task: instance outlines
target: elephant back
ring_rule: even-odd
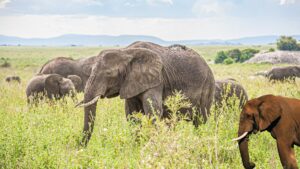
[[[71,58],[63,57],[60,57],[53,59],[49,61],[45,64],[42,67],[39,72],[41,74],[58,74],[64,76],[62,77],[67,77],[67,75],[74,74],[74,71],[76,71],[76,61]]]
[[[215,103],[219,106],[221,105],[223,100],[225,100],[226,104],[227,104],[228,99],[232,97],[237,97],[239,100],[239,106],[242,107],[247,100],[248,102],[248,96],[246,91],[243,86],[239,84],[236,80],[227,79],[225,80],[220,80],[216,81],[215,86],[215,96],[214,94]]]

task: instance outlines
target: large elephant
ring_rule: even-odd
[[[157,116],[161,118],[168,117],[168,112],[163,105],[163,101],[176,90],[181,90],[184,95],[188,97],[193,105],[202,113],[205,122],[210,113],[210,109],[214,94],[214,77],[211,70],[203,58],[191,49],[176,50],[172,50],[167,47],[163,47],[149,42],[137,42],[123,49],[107,50],[101,52],[97,58],[97,62],[93,67],[92,72],[86,86],[83,104],[85,113],[84,124],[84,130],[85,136],[82,143],[86,145],[90,138],[93,130],[97,101],[100,98],[106,97],[108,98],[118,96],[125,100],[125,109],[127,117],[134,112],[141,112],[148,116],[152,114],[152,107],[157,111]],[[199,114],[193,118],[194,125],[198,127],[199,121]],[[181,112],[192,114],[192,109],[185,110]],[[151,101],[152,106],[149,103],[149,98]]]
[[[280,81],[289,80],[295,81],[296,76],[297,77],[300,77],[300,67],[298,66],[287,66],[285,67],[278,67],[272,68],[272,69],[268,71],[260,72],[256,73],[256,75],[261,75],[266,77],[271,81]]]
[[[239,138],[233,140],[239,141],[239,148],[243,164],[246,169],[250,169],[255,167],[254,163],[250,162],[248,150],[248,138],[249,134],[254,133],[254,134],[258,131],[264,131],[266,130],[270,132],[272,137],[276,139],[278,151],[283,168],[290,169],[294,169],[298,168],[295,155],[293,148],[294,145],[300,146],[300,130],[299,126],[300,122],[300,100],[296,99],[283,97],[279,96],[270,95],[266,95],[258,98],[253,99],[247,102],[242,111],[240,117],[239,127],[238,134]]]
[[[56,74],[39,74],[35,76],[28,82],[26,89],[26,93],[27,97],[29,103],[36,100],[40,99],[40,96],[44,96],[45,95],[50,99],[59,99],[69,94],[74,95],[74,93],[75,87],[73,83],[70,79],[64,78],[60,75]]]
[[[92,57],[84,58],[75,60],[71,58],[61,57],[56,58],[49,61],[43,65],[39,72],[39,74],[58,74],[66,78],[70,75],[76,75],[80,77],[82,82],[82,86],[77,88],[81,89],[78,91],[83,91],[85,87],[87,81],[91,72],[92,66],[95,62],[96,58],[96,55]]]
[[[223,80],[216,80],[215,85],[215,90],[214,101],[216,105],[216,106],[220,107],[224,103],[228,106],[230,105],[230,101],[229,103],[230,98],[235,97],[239,100],[239,106],[241,109],[248,99],[248,96],[246,91],[243,87],[243,86],[239,84],[236,80],[232,79],[227,79]]]

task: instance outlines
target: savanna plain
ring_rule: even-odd
[[[88,146],[84,148],[78,146],[82,136],[83,118],[83,109],[74,107],[76,103],[83,99],[83,93],[78,94],[77,99],[68,98],[56,102],[42,101],[36,106],[28,106],[25,93],[26,84],[45,62],[55,57],[62,56],[77,58],[97,55],[104,47],[20,47],[0,47],[0,58],[8,58],[12,66],[8,68],[0,68],[0,167],[9,169],[16,168],[142,168],[211,168],[238,169],[243,168],[237,142],[231,142],[232,138],[237,137],[240,110],[237,103],[233,98],[231,106],[225,106],[218,109],[213,108],[209,120],[196,129],[191,122],[176,119],[180,118],[175,113],[172,119],[168,121],[168,125],[162,121],[157,121],[154,126],[149,119],[138,114],[136,116],[142,120],[139,124],[126,121],[124,109],[124,100],[118,98],[98,100],[97,112],[94,132]],[[242,49],[248,48],[249,46],[196,46],[192,48],[204,57],[213,71],[215,79],[235,78],[247,91],[250,99],[266,94],[281,95],[300,99],[300,82],[298,78],[295,83],[270,83],[265,78],[251,76],[256,72],[270,69],[275,65],[265,64],[236,64],[227,65],[211,63],[219,50]],[[251,160],[256,163],[256,168],[269,169],[282,168],[278,155],[275,141],[267,131],[250,136],[250,143],[249,148]],[[186,101],[179,94],[169,99],[166,103],[173,112],[177,111],[179,107],[186,106]],[[6,83],[4,79],[9,75],[20,75],[22,83]],[[250,46],[255,49],[266,50],[274,46]],[[296,146],[296,150],[299,166],[300,151]]]

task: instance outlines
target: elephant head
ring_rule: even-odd
[[[67,78],[71,80],[73,83],[77,92],[82,92],[83,90],[83,84],[82,80],[79,76],[75,75],[68,75]]]
[[[254,168],[255,164],[251,162],[250,161],[248,149],[248,138],[249,134],[254,133],[255,135],[257,131],[260,131],[271,130],[274,125],[280,117],[282,111],[280,105],[279,105],[274,102],[274,98],[273,95],[267,95],[267,96],[254,99],[251,100],[246,103],[241,113],[240,118],[238,134],[238,138],[234,139],[234,141],[239,141],[239,148],[243,164],[246,169]]]
[[[74,90],[75,88],[73,83],[70,79],[64,78],[61,76],[56,74],[52,74],[48,76],[47,76],[45,80],[45,90],[47,94],[48,98],[53,98],[53,97],[57,99],[61,98],[63,96],[70,94],[73,96],[74,94]]]
[[[162,62],[160,56],[153,52],[147,49],[137,48],[132,49],[108,50],[104,51],[99,54],[97,62],[93,67],[92,72],[85,88],[84,103],[82,106],[84,106],[85,115],[84,124],[84,130],[85,136],[83,142],[84,145],[86,145],[91,136],[93,130],[96,107],[97,100],[104,97],[111,98],[119,95],[123,99],[127,99],[138,95],[146,90],[157,86],[162,83]]]

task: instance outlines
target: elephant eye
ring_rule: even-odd
[[[111,77],[112,76],[116,76],[116,73],[113,71],[107,71],[106,70],[105,75]]]

